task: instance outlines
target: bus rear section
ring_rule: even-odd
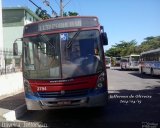
[[[139,70],[139,61],[140,55],[137,55],[131,54],[129,60],[130,58],[129,62],[130,60],[129,67],[130,69]]]
[[[107,38],[102,29],[103,27],[100,26],[96,17],[71,17],[67,18],[59,18],[40,22],[25,26],[24,32],[23,43],[23,74],[24,80],[25,98],[28,110],[58,109],[63,108],[86,107],[95,107],[102,106],[106,105],[107,101],[108,94],[107,87],[107,76],[105,68],[103,44],[107,42]]]
[[[139,72],[142,74],[149,74],[153,76],[155,75],[159,75],[160,77],[160,48],[159,48],[157,49],[156,49],[148,51],[141,53],[140,57]]]
[[[121,58],[120,64],[121,70],[127,69],[128,65],[128,58]]]
[[[121,69],[130,70],[130,69],[134,70],[138,70],[139,68],[139,59],[140,55],[136,55],[132,54],[131,55],[123,57],[121,59],[120,65]]]

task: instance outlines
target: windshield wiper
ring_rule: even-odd
[[[81,31],[82,30],[78,30],[74,35],[66,44],[66,48],[70,48],[72,45],[73,40],[75,40]]]
[[[45,54],[52,56],[55,56],[55,49],[56,49],[54,44],[56,43],[52,42],[51,44],[49,37],[48,39],[47,35],[43,34],[40,34],[40,38],[42,42],[41,42],[43,45],[43,41],[45,45],[46,43],[46,47],[42,48],[40,46],[40,48],[43,52],[43,49],[46,49],[44,53]]]
[[[55,49],[55,46],[50,42],[48,38],[45,34],[41,34],[40,36],[42,40],[48,44],[50,45],[48,46],[52,46],[50,47]]]

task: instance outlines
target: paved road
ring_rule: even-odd
[[[132,128],[130,127],[139,128],[149,128],[153,127],[156,128],[160,127],[160,77],[151,77],[147,75],[142,76],[138,74],[138,71],[122,71],[117,68],[113,68],[108,70],[108,79],[109,87],[108,85],[109,93],[109,101],[107,106],[103,109],[73,109],[63,110],[43,111],[45,112],[37,111],[39,112],[32,111],[28,112],[21,118],[18,120],[23,121],[33,122],[38,126],[46,126],[56,128]],[[27,124],[29,125],[33,125],[35,124]]]

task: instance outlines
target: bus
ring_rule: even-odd
[[[106,68],[111,68],[111,57],[109,57],[105,56],[105,58]]]
[[[157,49],[148,51],[147,51],[140,54],[140,62],[139,67],[139,71],[142,75],[144,73],[149,74],[153,76],[154,75],[160,75],[160,48]]]
[[[132,54],[128,56],[126,56],[121,58],[120,65],[120,66],[122,70],[133,69],[131,70],[135,69],[138,70],[139,68],[138,64],[139,66],[139,59],[140,55]]]
[[[113,57],[113,58],[115,62],[114,61],[114,66],[120,66],[120,63],[121,57]]]
[[[24,26],[23,38],[22,39],[22,66],[24,83],[25,97],[26,105],[28,110],[35,110],[58,109],[66,108],[83,107],[100,107],[106,105],[108,96],[107,77],[106,69],[104,59],[104,52],[103,45],[108,45],[108,40],[106,32],[104,32],[104,28],[100,24],[97,17],[93,16],[76,16],[72,17],[60,17],[42,21],[40,21]],[[16,40],[14,43],[16,44]]]

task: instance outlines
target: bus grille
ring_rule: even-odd
[[[88,94],[89,90],[88,89],[84,89],[82,90],[66,90],[65,92],[61,91],[57,92],[39,92],[37,93],[39,97],[44,98],[54,98],[69,97],[84,96]]]

